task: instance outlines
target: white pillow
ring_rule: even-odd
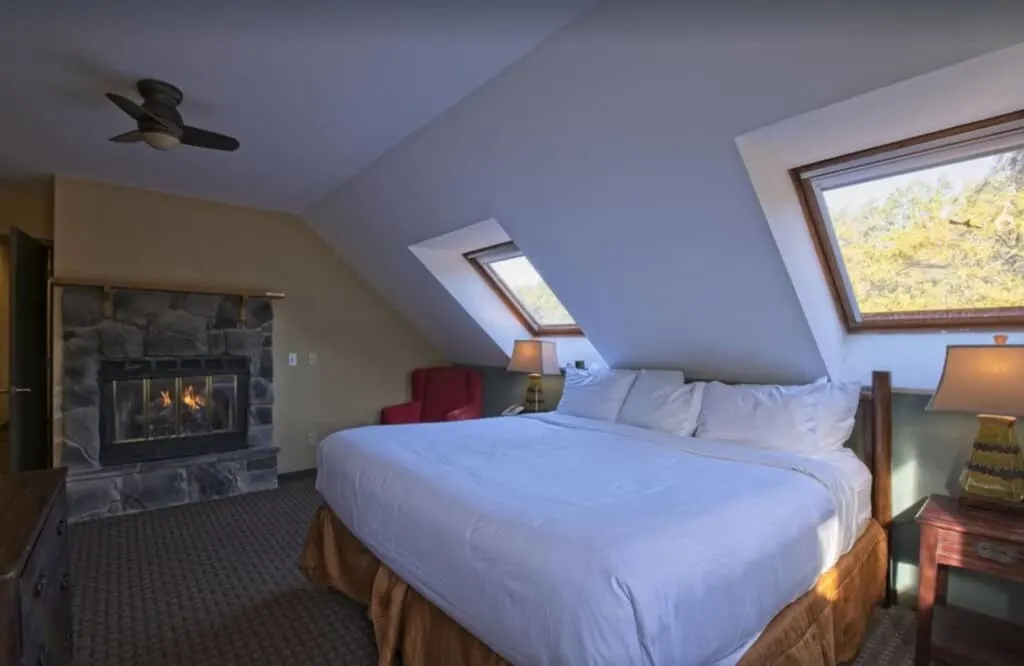
[[[857,412],[860,402],[861,386],[855,382],[833,383],[826,378],[822,378],[810,385],[812,393],[818,393],[818,435],[827,450],[836,450],[842,448],[849,439],[855,426]]]
[[[728,385],[717,382],[710,383],[705,390],[696,437],[742,442],[764,448],[810,454],[840,449],[853,431],[860,390],[856,383],[837,384],[822,379],[812,384],[799,386],[759,385]]]
[[[618,416],[627,395],[638,373],[630,370],[588,369],[579,369],[569,366],[566,370],[565,381],[562,396],[556,411],[564,414],[613,422]]]
[[[703,383],[684,384],[684,374],[678,370],[641,370],[629,392],[618,418],[619,422],[669,433],[681,436],[692,436],[697,425],[704,385]]]

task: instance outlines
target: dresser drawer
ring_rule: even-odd
[[[22,649],[24,653],[23,663],[30,666],[38,663],[55,664],[67,663],[62,655],[65,650],[65,634],[70,628],[70,622],[66,628],[62,619],[65,615],[70,618],[71,595],[70,558],[67,540],[67,528],[64,499],[62,492],[56,499],[24,567],[19,582],[19,605]]]
[[[22,598],[38,596],[42,591],[52,580],[52,570],[67,548],[67,526],[64,496],[63,490],[57,498],[32,549],[31,553],[21,575],[19,585]]]
[[[35,637],[34,642],[23,644],[23,666],[71,666],[73,659],[73,649],[71,632],[70,609],[64,609],[54,620],[54,624],[47,627],[47,631]]]
[[[23,666],[68,666],[72,663],[73,641],[70,603],[50,608],[46,616],[37,619],[34,632],[23,639]]]
[[[62,581],[64,573],[70,570],[64,487],[66,476],[65,468],[0,475],[0,607],[0,666],[70,666],[72,659],[72,606],[70,578]]]
[[[22,642],[26,656],[34,651],[44,653],[35,660],[28,660],[24,664],[61,664],[70,663],[65,655],[70,655],[72,636],[71,615],[70,610],[72,604],[70,570],[70,557],[66,552],[53,568],[52,584],[48,583],[41,593],[30,598],[22,597]]]
[[[944,530],[939,533],[937,552],[937,563],[943,565],[956,566],[1024,582],[1024,546],[1011,542]]]

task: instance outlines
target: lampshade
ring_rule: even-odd
[[[940,383],[927,408],[934,411],[945,411],[1006,416],[1024,416],[1024,345],[952,345],[947,347],[946,359]]]
[[[560,370],[557,358],[556,347],[554,342],[531,339],[527,340],[516,340],[507,370],[515,372],[550,375],[559,374]]]

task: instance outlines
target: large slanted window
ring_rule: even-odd
[[[901,141],[798,168],[791,172],[842,317],[850,330],[947,328],[976,329],[1024,325],[1024,112],[1017,112]]]
[[[528,331],[535,336],[566,335],[583,335],[575,321],[528,259],[514,243],[510,242],[466,253],[464,256],[505,303]]]

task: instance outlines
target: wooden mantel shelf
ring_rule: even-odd
[[[121,290],[156,291],[182,293],[211,294],[238,296],[245,298],[255,298],[282,299],[286,297],[284,292],[270,290],[234,287],[226,286],[189,284],[170,282],[165,283],[144,281],[133,282],[110,279],[83,277],[52,277],[50,281],[53,287],[65,287],[78,286],[103,288],[107,292]]]

